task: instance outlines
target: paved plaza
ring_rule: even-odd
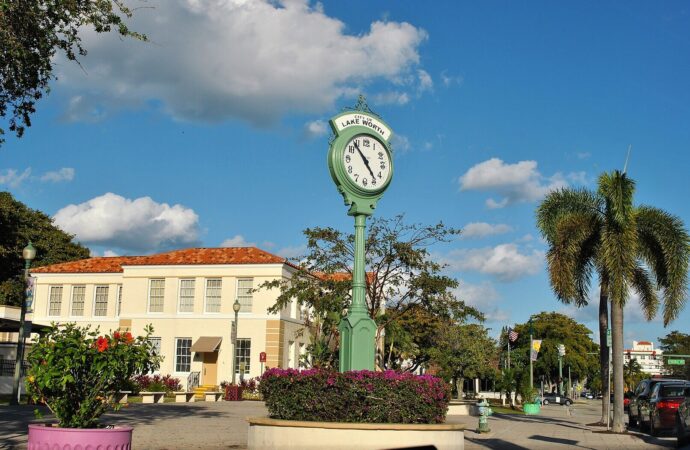
[[[675,448],[676,439],[669,437],[655,438],[637,433],[618,435],[606,434],[603,429],[586,426],[598,419],[598,402],[592,401],[573,405],[570,415],[565,407],[556,405],[544,407],[540,416],[508,415],[497,415],[489,419],[491,433],[479,435],[473,431],[477,424],[477,417],[451,416],[448,422],[466,424],[465,448],[469,450],[482,449],[506,449],[511,450],[534,449],[656,449]],[[105,415],[102,421],[114,424],[126,424],[134,426],[133,448],[137,450],[210,449],[246,449],[248,427],[244,417],[267,415],[263,402],[232,402],[177,404],[173,403],[148,405],[133,404],[117,413]],[[9,407],[3,405],[0,409],[0,449],[26,449],[27,424],[34,419],[32,406]],[[327,442],[313,447],[328,449]]]

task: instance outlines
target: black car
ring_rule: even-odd
[[[628,407],[629,413],[629,426],[644,429],[648,426],[650,414],[649,403],[650,396],[655,385],[659,383],[688,383],[684,380],[676,379],[652,378],[643,380],[639,383],[632,396]]]
[[[554,393],[544,393],[542,400],[542,405],[547,405],[552,403],[555,404],[559,404],[569,406],[574,402],[571,399],[563,395]]]
[[[690,442],[690,387],[686,387],[683,401],[679,404],[676,417],[676,433],[678,441],[678,448]]]
[[[659,383],[655,385],[649,400],[649,408],[650,412],[649,419],[649,431],[652,436],[656,436],[661,432],[673,430],[677,427],[677,417],[680,404],[685,400],[686,394],[690,393],[690,383]]]

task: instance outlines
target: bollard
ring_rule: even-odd
[[[491,431],[488,425],[488,417],[492,412],[486,399],[479,399],[476,405],[479,410],[479,416],[478,433],[487,433]]]

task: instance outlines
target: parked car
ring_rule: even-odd
[[[677,448],[683,446],[690,442],[690,387],[686,387],[683,400],[679,405],[676,416],[676,435],[678,442]]]
[[[580,395],[581,398],[592,399],[594,399],[594,394],[590,392],[582,392]]]
[[[676,379],[650,378],[641,381],[634,391],[629,403],[629,426],[644,430],[648,425],[650,411],[649,408],[649,399],[655,385],[661,383],[688,383],[684,380]]]
[[[547,405],[551,403],[564,405],[568,406],[573,403],[572,399],[562,395],[554,393],[544,393],[544,395],[542,398],[542,405]]]
[[[649,399],[649,431],[652,436],[657,436],[660,432],[672,430],[676,427],[678,411],[680,405],[685,399],[686,391],[690,390],[690,383],[657,383],[654,387],[651,395]]]

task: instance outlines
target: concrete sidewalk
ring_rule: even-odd
[[[102,422],[113,424],[125,424],[134,426],[133,448],[137,450],[216,449],[246,449],[248,427],[245,417],[268,415],[263,402],[244,401],[209,403],[203,402],[183,404],[170,403],[153,405],[133,404],[119,412],[105,415]],[[666,449],[675,447],[675,438],[668,437],[656,438],[638,433],[617,435],[598,432],[606,430],[587,426],[599,419],[599,403],[588,402],[572,406],[572,415],[567,415],[567,408],[553,404],[543,408],[540,416],[508,415],[495,415],[489,419],[491,433],[479,435],[473,430],[477,427],[478,418],[469,416],[450,416],[448,422],[466,424],[465,448],[469,450],[482,449],[506,449],[510,450],[579,448],[588,449]],[[27,425],[35,419],[32,406],[0,406],[0,449],[26,449]],[[315,443],[317,448],[328,449],[328,443]]]

